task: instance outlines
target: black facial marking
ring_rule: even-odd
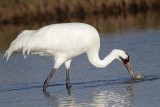
[[[129,55],[130,54],[126,53],[128,56],[128,63],[130,59],[129,56]]]
[[[128,59],[123,59],[121,56],[119,57],[125,65],[127,63],[129,62],[129,55],[126,53],[128,57],[126,58]]]
[[[128,55],[128,59],[129,61],[129,56],[127,52],[126,54]]]
[[[129,62],[129,61],[128,57],[127,59],[124,59],[123,62],[125,64]]]

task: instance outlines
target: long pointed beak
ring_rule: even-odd
[[[129,73],[132,78],[132,79],[136,79],[135,78],[134,74],[130,66],[130,63],[128,62],[124,64],[127,69]]]

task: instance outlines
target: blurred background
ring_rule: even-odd
[[[66,22],[84,22],[90,24],[95,27],[96,27],[98,31],[102,34],[103,33],[117,33],[120,31],[137,28],[145,29],[152,28],[156,28],[160,26],[159,14],[160,12],[160,0],[1,0],[0,3],[0,51],[4,51],[8,47],[10,43],[19,33],[21,31],[25,29],[37,29],[43,26],[50,24]]]

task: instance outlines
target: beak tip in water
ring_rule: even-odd
[[[143,78],[142,74],[138,72],[137,77],[136,75],[136,79],[143,79]]]
[[[128,71],[130,75],[133,80],[139,80],[143,79],[143,78],[142,74],[138,72],[137,76],[136,74],[135,76],[134,73],[131,68],[130,65],[130,63],[128,62],[126,63],[124,63],[124,64]]]

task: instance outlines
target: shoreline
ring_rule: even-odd
[[[108,16],[126,15],[129,14],[145,13],[148,11],[159,11],[160,9],[160,1],[158,0],[131,0],[80,0],[82,1],[69,0],[69,4],[67,0],[58,0],[60,1],[52,0],[47,0],[47,2],[42,1],[44,0],[39,0],[39,2],[30,0],[17,0],[10,2],[10,0],[3,0],[5,1],[0,1],[0,24],[13,24],[26,23],[35,21],[52,20],[64,20],[75,17],[76,18],[82,19],[87,16],[103,15],[107,17]]]

